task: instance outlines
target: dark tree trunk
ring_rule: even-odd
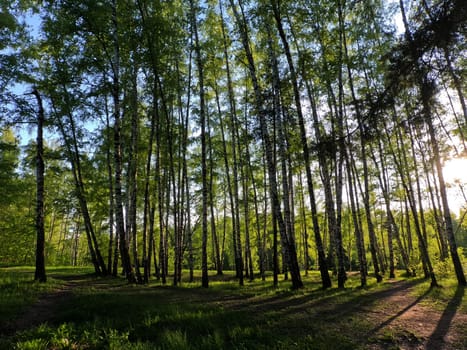
[[[223,15],[222,1],[219,1],[219,7],[221,18],[221,27],[223,42],[223,53],[226,66],[227,83],[230,111],[230,121],[229,125],[231,133],[232,160],[233,164],[232,168],[233,172],[233,180],[231,180],[230,175],[225,142],[225,136],[223,136],[224,144],[224,161],[226,168],[229,191],[229,197],[231,206],[233,231],[232,235],[236,273],[236,277],[239,278],[239,283],[242,287],[244,283],[243,269],[244,270],[242,254],[240,230],[239,200],[238,187],[238,164],[236,132],[237,124],[237,110],[235,100],[235,96],[230,69],[230,62],[227,50],[227,40]]]
[[[197,25],[197,10],[195,6],[194,0],[190,0],[191,22],[191,29],[195,39],[194,45],[194,49],[196,57],[196,64],[198,71],[199,97],[200,104],[199,113],[201,128],[201,154],[202,188],[202,211],[201,215],[202,227],[202,261],[201,265],[202,273],[202,287],[209,288],[208,267],[207,247],[208,233],[208,193],[207,156],[207,137],[209,137],[206,128],[206,111],[204,85],[204,67],[201,55],[201,49]]]
[[[367,277],[368,271],[366,254],[365,247],[364,236],[362,228],[361,220],[359,214],[359,210],[355,195],[357,191],[356,182],[355,177],[357,176],[353,170],[354,160],[351,154],[352,150],[346,151],[345,156],[347,174],[348,190],[351,208],[352,218],[354,226],[356,241],[360,275],[360,283],[363,288],[367,285]]]
[[[74,118],[70,110],[65,107],[65,113],[68,118],[68,122],[71,135],[65,130],[65,125],[61,119],[57,117],[57,123],[63,138],[68,159],[70,163],[75,187],[75,191],[79,204],[84,222],[89,252],[96,274],[107,274],[107,269],[104,260],[100,252],[98,244],[88,207],[86,191],[82,174],[81,160]],[[69,95],[65,86],[62,86],[65,105],[69,106]],[[57,109],[54,96],[51,98],[54,109]]]
[[[389,278],[395,278],[395,273],[394,250],[393,245],[394,231],[398,231],[397,223],[394,221],[390,205],[389,187],[388,174],[387,176],[385,157],[384,159],[382,144],[379,138],[378,143],[379,159],[381,163],[381,167],[378,163],[375,153],[371,149],[370,154],[373,160],[374,165],[377,170],[378,174],[378,178],[383,196],[385,204],[386,214],[386,225],[388,236],[389,264]],[[403,258],[403,263],[406,268],[408,275],[410,275],[410,271],[408,269],[408,258],[405,257],[405,251],[401,251]]]
[[[117,235],[115,235],[114,241],[115,239],[114,248],[113,257],[112,276],[116,276],[115,277],[118,275],[118,271],[119,253],[119,236]]]
[[[446,233],[448,240],[451,257],[458,282],[458,284],[463,286],[467,285],[466,278],[464,274],[463,267],[458,254],[457,247],[451,215],[447,195],[446,186],[443,173],[438,142],[430,113],[427,118],[429,132],[432,148],[433,146],[434,160],[437,171],[440,191],[443,207],[444,218],[446,227]],[[424,103],[424,108],[428,114],[429,108],[429,102],[427,96],[422,95],[422,99]],[[434,274],[431,270],[430,272],[434,277]]]
[[[138,157],[138,109],[137,102],[138,98],[136,68],[134,61],[132,71],[130,94],[131,122],[130,141],[128,159],[129,157],[127,176],[128,198],[128,226],[131,239],[133,256],[133,262],[136,279],[138,283],[143,283],[143,278],[141,274],[138,247],[137,222],[137,181],[138,173],[137,169]]]
[[[107,166],[108,186],[109,196],[108,200],[109,206],[109,238],[108,251],[107,270],[110,275],[112,268],[112,258],[114,246],[114,200],[113,173],[111,155],[111,144],[112,134],[110,125],[109,112],[107,106],[107,99],[106,101],[106,126],[107,134],[106,157]]]
[[[299,176],[299,181],[300,189],[299,194],[300,206],[299,210],[300,212],[300,216],[302,223],[301,228],[302,232],[303,246],[303,251],[304,257],[303,259],[305,274],[307,276],[310,268],[309,259],[310,259],[309,250],[307,222],[304,193],[304,188],[302,174],[300,171]]]
[[[380,273],[380,264],[378,258],[378,253],[377,240],[373,221],[371,215],[370,195],[369,176],[369,172],[368,168],[366,144],[364,131],[363,120],[355,91],[353,80],[353,74],[349,65],[347,63],[347,70],[352,99],[356,113],[360,139],[361,153],[361,158],[363,169],[363,178],[364,188],[362,192],[364,206],[370,243],[370,250],[374,269],[375,277],[378,283],[382,281],[382,277]],[[349,61],[348,55],[348,51],[344,26],[343,21],[342,7],[339,4],[339,17],[341,29],[342,40],[346,61]]]
[[[209,143],[208,141],[209,149],[209,200],[210,214],[211,232],[213,248],[215,267],[216,267],[217,275],[223,275],[221,258],[220,245],[216,228],[216,220],[214,206],[214,192],[213,188],[214,180],[214,166],[213,147],[211,138],[209,138]],[[219,116],[220,117],[221,110],[220,107],[220,103],[217,89],[217,85],[215,89],[216,100]],[[208,133],[211,134],[210,118],[207,118]]]
[[[143,242],[142,253],[143,257],[144,279],[145,284],[149,282],[151,267],[151,259],[154,236],[154,219],[155,207],[151,204],[150,185],[151,162],[153,151],[156,126],[157,112],[158,107],[157,104],[156,84],[154,82],[153,91],[153,103],[150,124],[150,131],[148,145],[148,152],[146,160],[146,171],[144,183],[144,198],[143,221],[143,236],[142,238]]]
[[[120,101],[120,58],[118,33],[117,4],[116,0],[112,0],[112,14],[113,36],[113,76],[112,92],[114,107],[114,145],[115,179],[115,205],[116,227],[117,233],[119,237],[119,247],[124,273],[129,283],[134,283],[136,280],[132,266],[129,251],[129,246],[125,230],[123,203],[122,176],[122,161],[123,157],[122,152],[121,129],[122,127]]]
[[[45,248],[44,207],[44,180],[45,174],[43,139],[43,129],[45,120],[43,104],[41,96],[38,90],[34,86],[33,93],[36,98],[38,104],[37,127],[36,163],[36,218],[35,222],[36,230],[36,253],[35,274],[34,281],[45,282],[47,281],[45,266]]]
[[[279,12],[275,16],[280,35],[284,46],[287,59],[292,75],[295,103],[297,107],[300,136],[302,147],[302,153],[304,161],[307,185],[310,199],[310,205],[314,235],[318,258],[318,264],[323,288],[330,288],[332,284],[329,273],[324,246],[318,219],[318,211],[314,191],[313,176],[312,178],[310,152],[306,132],[304,119],[301,107],[300,96],[298,89],[298,85],[297,78],[288,43],[285,33],[282,27],[282,23]],[[306,80],[305,82],[309,98],[309,102],[312,104],[313,114],[315,118],[315,126],[317,122],[316,107],[312,97],[311,88]],[[345,279],[345,270],[341,275],[339,280],[343,286]]]

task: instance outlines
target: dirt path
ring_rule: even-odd
[[[44,295],[40,297],[38,301],[30,307],[15,320],[13,321],[13,325],[16,331],[24,330],[36,326],[49,320],[52,318],[58,306],[67,298],[71,295],[73,289],[76,285],[71,283],[67,283],[60,288]]]
[[[387,349],[396,344],[401,349],[451,350],[458,349],[467,349],[467,314],[460,312],[459,308],[466,289],[459,286],[454,297],[445,305],[430,306],[423,302],[425,295],[417,298],[412,295],[412,288],[405,282],[396,282],[394,288],[385,291],[367,314],[370,320],[374,323],[375,327],[369,331],[369,337],[375,340],[375,344],[370,344],[369,349]]]
[[[65,283],[58,288],[39,297],[36,303],[28,307],[21,313],[19,315],[2,326],[1,333],[4,335],[10,336],[21,331],[26,330],[52,320],[58,307],[72,295],[74,289],[80,286],[88,284],[89,280],[66,280]]]
[[[293,298],[285,298],[278,295],[264,300],[238,299],[240,298],[224,299],[222,303],[223,307],[235,310],[247,310],[253,314],[276,310],[278,319],[283,318],[291,320],[301,319],[305,330],[307,324],[315,322],[351,324],[353,319],[363,319],[371,326],[362,332],[358,330],[352,331],[344,327],[342,331],[350,333],[365,349],[376,350],[388,349],[447,350],[467,350],[467,314],[459,311],[465,291],[463,287],[458,288],[454,297],[446,304],[428,305],[426,299],[428,291],[423,295],[419,297],[414,296],[413,290],[417,283],[406,281],[391,282],[392,286],[388,289],[381,291],[370,292],[365,296],[358,297],[347,303],[335,303],[332,299],[326,300],[315,300],[309,296]]]

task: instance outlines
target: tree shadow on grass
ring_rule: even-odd
[[[357,319],[359,314],[370,308],[381,299],[408,290],[419,281],[403,281],[392,284],[390,290],[333,289],[327,290],[316,289],[306,293],[281,290],[264,295],[264,290],[249,293],[199,288],[181,288],[169,286],[145,287],[127,285],[121,280],[122,286],[111,292],[98,288],[86,289],[81,293],[72,293],[69,298],[60,300],[53,315],[47,320],[50,330],[46,340],[51,341],[58,335],[63,324],[73,330],[73,341],[77,344],[85,344],[89,341],[87,334],[92,334],[109,342],[111,330],[126,336],[125,343],[146,344],[154,348],[181,348],[204,349],[233,348],[262,349],[279,348],[340,349],[354,349],[363,343],[368,327]],[[38,332],[22,335],[21,341],[25,341],[43,336]],[[186,343],[190,340],[190,346],[173,347],[173,338]],[[99,282],[91,278],[92,286]]]
[[[389,318],[385,321],[381,323],[376,327],[371,330],[370,333],[373,334],[377,332],[388,325],[396,319],[398,318],[422,301],[429,293],[431,289],[427,289],[426,291],[415,300],[406,306],[394,315]]]
[[[426,349],[440,349],[445,342],[444,338],[448,332],[451,325],[453,319],[456,313],[462,302],[463,297],[465,292],[465,287],[461,286],[457,286],[456,292],[452,299],[450,300],[439,321],[434,331],[430,337],[426,345]]]

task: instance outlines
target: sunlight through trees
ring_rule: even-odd
[[[349,271],[359,271],[362,287],[370,276],[380,282],[402,268],[409,275],[421,274],[435,285],[437,273],[455,273],[459,284],[464,285],[467,250],[467,156],[466,59],[467,8],[462,0],[399,1],[206,0],[174,1],[122,0],[42,1],[4,0],[0,17],[0,210],[0,264],[34,264],[36,257],[40,273],[35,279],[46,280],[41,265],[92,265],[98,275],[123,273],[130,283],[146,283],[153,277],[178,285],[184,270],[202,269],[202,286],[209,287],[208,270],[234,270],[239,283],[269,274],[285,276],[295,289],[302,288],[301,270],[319,269],[323,288],[331,288],[335,275],[338,288],[344,288]],[[39,137],[20,147],[18,135],[44,127],[43,151]]]

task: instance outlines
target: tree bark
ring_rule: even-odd
[[[233,226],[233,234],[232,232],[234,255],[235,259],[236,277],[239,278],[239,283],[242,287],[244,283],[243,269],[244,270],[242,254],[240,230],[239,200],[238,187],[238,163],[236,133],[235,129],[237,128],[237,111],[233,86],[230,68],[230,62],[227,50],[227,40],[223,15],[222,1],[219,1],[219,5],[221,20],[221,28],[223,43],[223,53],[226,66],[227,83],[230,112],[230,121],[229,125],[231,133],[232,164],[233,178],[231,181],[228,163],[225,142],[225,137],[223,137],[224,141],[224,162],[226,167],[229,192],[229,197],[231,206]]]
[[[45,283],[47,280],[45,265],[45,232],[44,223],[45,219],[44,206],[45,169],[44,158],[43,135],[43,130],[45,119],[43,104],[41,96],[36,87],[34,87],[32,92],[36,98],[38,106],[37,120],[36,171],[36,218],[35,222],[36,230],[36,254],[35,273],[34,280]]]
[[[140,269],[140,263],[138,251],[137,218],[137,192],[138,188],[137,184],[138,170],[137,172],[138,154],[138,105],[137,101],[138,97],[137,86],[137,67],[135,62],[133,62],[130,92],[130,105],[131,123],[130,142],[128,158],[129,158],[127,176],[128,198],[128,226],[131,238],[135,276],[138,283],[143,283],[143,278]]]
[[[330,288],[332,284],[329,274],[326,258],[324,246],[318,219],[318,213],[314,191],[313,177],[311,171],[310,151],[306,134],[305,123],[302,111],[298,86],[297,76],[292,59],[288,42],[284,31],[282,27],[282,23],[280,14],[276,8],[275,13],[276,21],[292,77],[292,81],[294,93],[294,100],[297,108],[298,120],[302,150],[306,175],[307,184],[310,200],[310,207],[311,211],[314,235],[318,256],[318,262],[321,278],[323,288]],[[317,123],[316,112],[316,107],[314,104],[310,87],[305,80],[310,101],[315,119],[315,128]],[[339,282],[342,287],[346,279],[345,270],[340,269],[340,275]],[[325,206],[331,205],[328,199]],[[322,157],[320,162],[322,167],[327,165],[322,164]],[[327,191],[325,195],[329,194]]]
[[[355,177],[357,176],[353,170],[354,159],[351,154],[352,150],[350,149],[346,151],[345,156],[347,175],[348,190],[350,202],[352,217],[356,239],[357,251],[359,264],[360,278],[360,283],[363,288],[367,285],[367,278],[368,270],[366,254],[365,247],[364,234],[362,228],[361,220],[359,216],[359,211],[357,202],[355,194],[357,189],[356,184]]]
[[[422,94],[422,98],[424,106],[425,112],[428,113],[427,120],[429,133],[434,155],[434,163],[435,163],[438,176],[439,186],[443,207],[443,211],[446,229],[446,233],[449,245],[450,252],[458,283],[458,284],[463,286],[467,285],[466,279],[457,249],[457,245],[455,237],[446,188],[441,161],[438,141],[436,137],[436,133],[431,118],[431,113],[429,113],[429,102],[428,97]]]
[[[209,189],[208,185],[207,166],[207,137],[208,137],[206,129],[206,110],[204,84],[204,68],[197,25],[197,10],[195,6],[194,0],[190,0],[191,20],[191,24],[195,39],[194,48],[198,73],[199,99],[200,106],[199,109],[199,113],[201,129],[201,154],[202,188],[202,211],[201,215],[202,219],[202,261],[201,265],[202,271],[202,287],[207,288],[209,287],[207,251],[208,227],[208,193]]]
[[[106,122],[107,141],[106,150],[107,174],[108,180],[108,189],[109,195],[108,199],[109,211],[109,241],[108,248],[107,271],[110,274],[112,271],[112,260],[114,245],[114,199],[113,174],[111,154],[111,145],[112,133],[110,123],[109,113],[108,109],[107,100],[106,98],[105,108]]]
[[[120,52],[118,36],[117,1],[112,0],[113,49],[114,49],[112,66],[113,70],[113,75],[112,94],[114,106],[114,143],[115,193],[115,200],[116,230],[119,237],[119,247],[124,273],[129,283],[134,283],[136,280],[130,258],[128,241],[126,236],[125,227],[123,205],[122,176],[122,159],[121,124],[120,91]]]

